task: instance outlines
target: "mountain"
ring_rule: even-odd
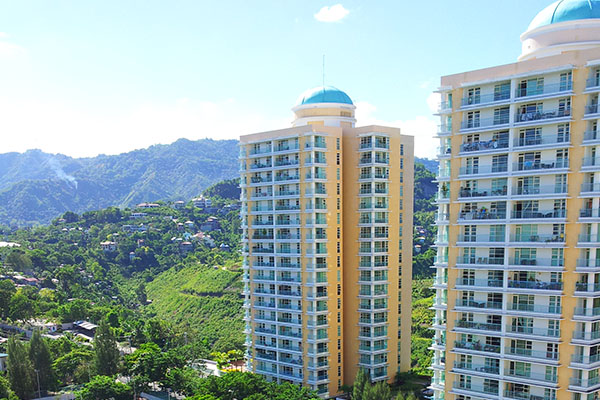
[[[432,159],[415,157],[415,163],[422,163],[425,167],[428,170],[434,174],[438,172],[438,170],[439,162],[435,160]]]
[[[47,223],[66,211],[82,212],[113,206],[124,207],[147,201],[189,199],[200,194],[204,189],[219,181],[236,177],[238,173],[238,149],[236,140],[216,140],[206,139],[195,141],[181,139],[169,145],[158,145],[113,156],[101,155],[91,158],[73,158],[59,154],[55,155],[32,149],[24,153],[12,153],[0,154],[0,224],[24,226]]]

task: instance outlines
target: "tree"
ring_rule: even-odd
[[[10,308],[10,302],[12,297],[16,292],[16,288],[13,282],[7,279],[0,281],[0,318],[7,318],[9,314]]]
[[[147,301],[147,297],[145,284],[142,281],[136,289],[136,294],[138,301],[141,305],[145,305]]]
[[[15,393],[14,392],[10,387],[10,383],[6,378],[1,375],[0,376],[0,399],[15,400],[19,400]]]
[[[91,381],[85,385],[83,389],[79,392],[77,398],[84,400],[107,400],[111,399],[116,400],[129,400],[132,396],[132,391],[130,387],[117,381],[113,377],[101,375],[93,377]]]
[[[357,373],[353,386],[352,397],[353,400],[364,400],[365,387],[370,386],[370,378],[368,374],[364,369],[360,368]]]
[[[23,294],[21,290],[16,293],[10,298],[9,309],[9,318],[13,320],[19,320],[23,321],[31,319],[35,314],[34,305],[33,301]]]
[[[56,385],[56,381],[52,365],[53,361],[47,343],[42,337],[39,330],[35,329],[33,332],[29,345],[29,358],[34,370],[36,370],[39,375],[39,386],[41,391],[44,392],[50,389],[54,389]]]
[[[34,392],[34,387],[32,373],[33,369],[27,353],[26,346],[14,336],[8,339],[7,348],[8,356],[7,360],[8,378],[12,389],[20,399],[29,399]]]
[[[74,349],[65,354],[54,361],[53,366],[54,370],[63,384],[73,383],[78,384],[89,382],[91,363],[94,357],[94,353],[86,349]]]
[[[245,355],[243,351],[241,350],[235,349],[228,352],[227,351],[227,356],[229,363],[236,365],[236,370],[237,368],[237,364],[239,361],[243,361],[245,359]]]
[[[385,382],[379,382],[374,385],[367,385],[363,394],[363,400],[392,400],[392,396],[390,386]]]
[[[117,373],[120,354],[118,349],[116,340],[113,329],[108,325],[106,321],[101,321],[95,332],[94,341],[95,358],[94,359],[96,373],[103,375],[113,375]]]

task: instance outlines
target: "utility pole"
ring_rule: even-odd
[[[39,378],[39,371],[40,370],[36,369],[35,370],[37,377],[38,394],[38,398],[41,398],[40,381]]]

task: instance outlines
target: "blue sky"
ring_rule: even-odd
[[[430,139],[437,122],[431,114],[432,94],[441,76],[515,61],[520,52],[519,36],[538,12],[549,4],[549,0],[525,0],[336,1],[246,0],[226,1],[148,0],[60,1],[33,0],[23,1],[0,0],[0,152],[23,151],[32,148],[75,156],[118,153],[180,138],[235,138],[245,133],[287,127],[292,119],[290,109],[301,92],[322,82],[322,54],[326,54],[325,82],[346,91],[357,104],[359,123],[386,123],[402,127],[404,133],[417,136],[417,155],[433,157],[434,141]]]

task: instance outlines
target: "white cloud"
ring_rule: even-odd
[[[337,4],[332,6],[326,6],[320,9],[314,16],[317,21],[324,22],[339,22],[348,15],[350,11],[344,8],[343,4]]]
[[[438,110],[441,99],[441,97],[440,93],[438,93],[432,92],[428,97],[426,101],[429,108],[432,113],[436,113]]]
[[[435,136],[438,124],[433,116],[416,116],[414,119],[406,120],[386,121],[375,118],[373,114],[375,113],[377,107],[367,102],[356,102],[356,108],[357,126],[371,125],[373,124],[387,126],[397,127],[401,129],[402,134],[415,136],[415,155],[419,157],[431,158],[435,158],[439,140],[432,138]]]
[[[203,138],[224,139],[237,139],[241,135],[289,126],[292,118],[271,118],[245,109],[231,99],[220,102],[212,102],[189,99],[183,99],[170,103],[150,103],[138,105],[120,114],[106,110],[84,111],[70,105],[32,101],[16,101],[12,99],[0,97],[0,107],[3,111],[3,117],[0,121],[0,129],[2,140],[1,152],[20,151],[36,148],[52,153],[61,153],[77,157],[94,156],[98,154],[116,154],[150,146],[154,144],[168,144],[180,138],[195,140]]]
[[[10,42],[6,40],[9,36],[4,32],[0,32],[0,59],[5,59],[16,58],[22,56],[26,54],[26,50],[22,47],[16,44]]]

